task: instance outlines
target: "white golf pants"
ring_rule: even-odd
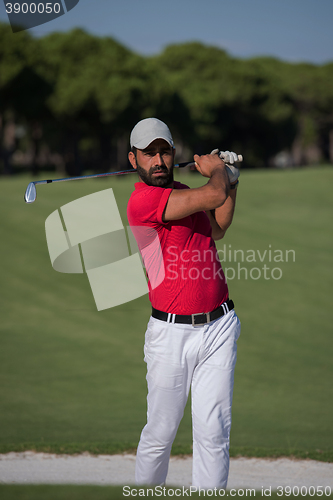
[[[233,385],[237,346],[236,342],[240,334],[240,322],[233,309],[226,315],[204,326],[197,326],[168,323],[151,317],[146,331],[144,352],[147,365],[148,396],[147,423],[142,432],[137,452],[135,479],[137,484],[148,485],[164,484],[166,480],[171,449],[178,427],[183,415],[190,388],[192,396],[193,454],[192,485],[203,488],[226,488],[229,469],[229,446]]]

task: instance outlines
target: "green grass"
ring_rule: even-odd
[[[146,296],[119,307],[97,312],[86,275],[61,274],[52,270],[46,244],[44,222],[48,215],[64,204],[93,192],[113,187],[124,224],[126,224],[126,205],[136,177],[129,175],[124,178],[71,182],[37,187],[38,197],[34,204],[26,205],[23,200],[24,191],[30,179],[26,177],[2,178],[0,182],[2,217],[0,226],[1,248],[1,306],[0,369],[1,375],[0,452],[29,449],[73,453],[87,450],[93,453],[111,453],[135,449],[146,417],[146,389],[143,338],[151,307]],[[217,248],[235,250],[267,252],[265,262],[240,262],[249,272],[246,280],[244,269],[239,279],[229,279],[230,294],[242,323],[235,380],[231,453],[249,456],[297,456],[333,461],[332,419],[333,411],[332,376],[332,259],[333,169],[323,167],[303,170],[243,172],[241,177],[234,223]],[[173,453],[191,453],[190,409],[188,405],[175,442]],[[282,279],[265,279],[263,274],[255,281],[249,274],[252,268],[262,269],[263,265],[281,268]],[[268,250],[295,251],[295,262],[269,262]],[[179,179],[193,187],[203,182],[199,176],[183,174]],[[238,262],[233,260],[222,265],[237,270]],[[259,271],[251,271],[255,278]]]

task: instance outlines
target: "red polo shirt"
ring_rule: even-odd
[[[172,189],[150,186],[138,181],[128,203],[127,212],[128,220],[136,239],[145,264],[148,276],[149,298],[153,307],[159,310],[174,314],[192,314],[212,311],[228,299],[228,289],[225,277],[217,253],[214,241],[211,236],[212,231],[209,219],[205,212],[199,212],[178,220],[163,222],[162,216]],[[174,189],[189,189],[187,185],[174,181]]]

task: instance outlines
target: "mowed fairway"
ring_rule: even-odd
[[[137,176],[132,174],[123,178],[83,181],[37,186],[37,202],[29,206],[24,203],[23,196],[30,177],[2,178],[0,184],[2,214],[1,223],[1,328],[0,367],[1,373],[0,452],[28,449],[62,452],[86,451],[109,453],[135,448],[146,417],[146,386],[143,353],[144,334],[150,311],[148,295],[118,307],[98,312],[86,275],[57,273],[52,269],[46,243],[44,224],[47,216],[66,203],[91,193],[113,187],[124,225],[127,225],[126,205]],[[242,323],[235,380],[231,454],[266,455],[292,454],[326,460],[333,460],[333,394],[332,261],[333,169],[322,167],[287,171],[243,172],[240,181],[235,219],[225,238],[218,243],[223,266],[228,269],[230,294]],[[191,449],[190,409],[188,405],[175,442],[174,451],[189,453]],[[199,175],[178,174],[177,178],[193,187],[205,182]]]

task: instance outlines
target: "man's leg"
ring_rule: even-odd
[[[142,432],[137,452],[135,480],[137,484],[163,484],[166,479],[171,448],[180,422],[183,415],[190,387],[192,375],[197,358],[197,346],[200,339],[200,332],[194,332],[187,326],[169,324],[155,319],[151,319],[146,333],[145,352],[145,360],[147,364],[147,373],[148,391],[147,402],[148,406],[147,415],[147,423]]]
[[[221,487],[226,489],[229,469],[229,444],[231,421],[231,409],[233,389],[234,371],[236,360],[237,346],[236,342],[240,333],[240,323],[236,314],[232,310],[229,314],[214,322],[206,329],[205,334],[204,349],[193,375],[192,388],[193,449],[193,485],[198,487],[207,488]]]

